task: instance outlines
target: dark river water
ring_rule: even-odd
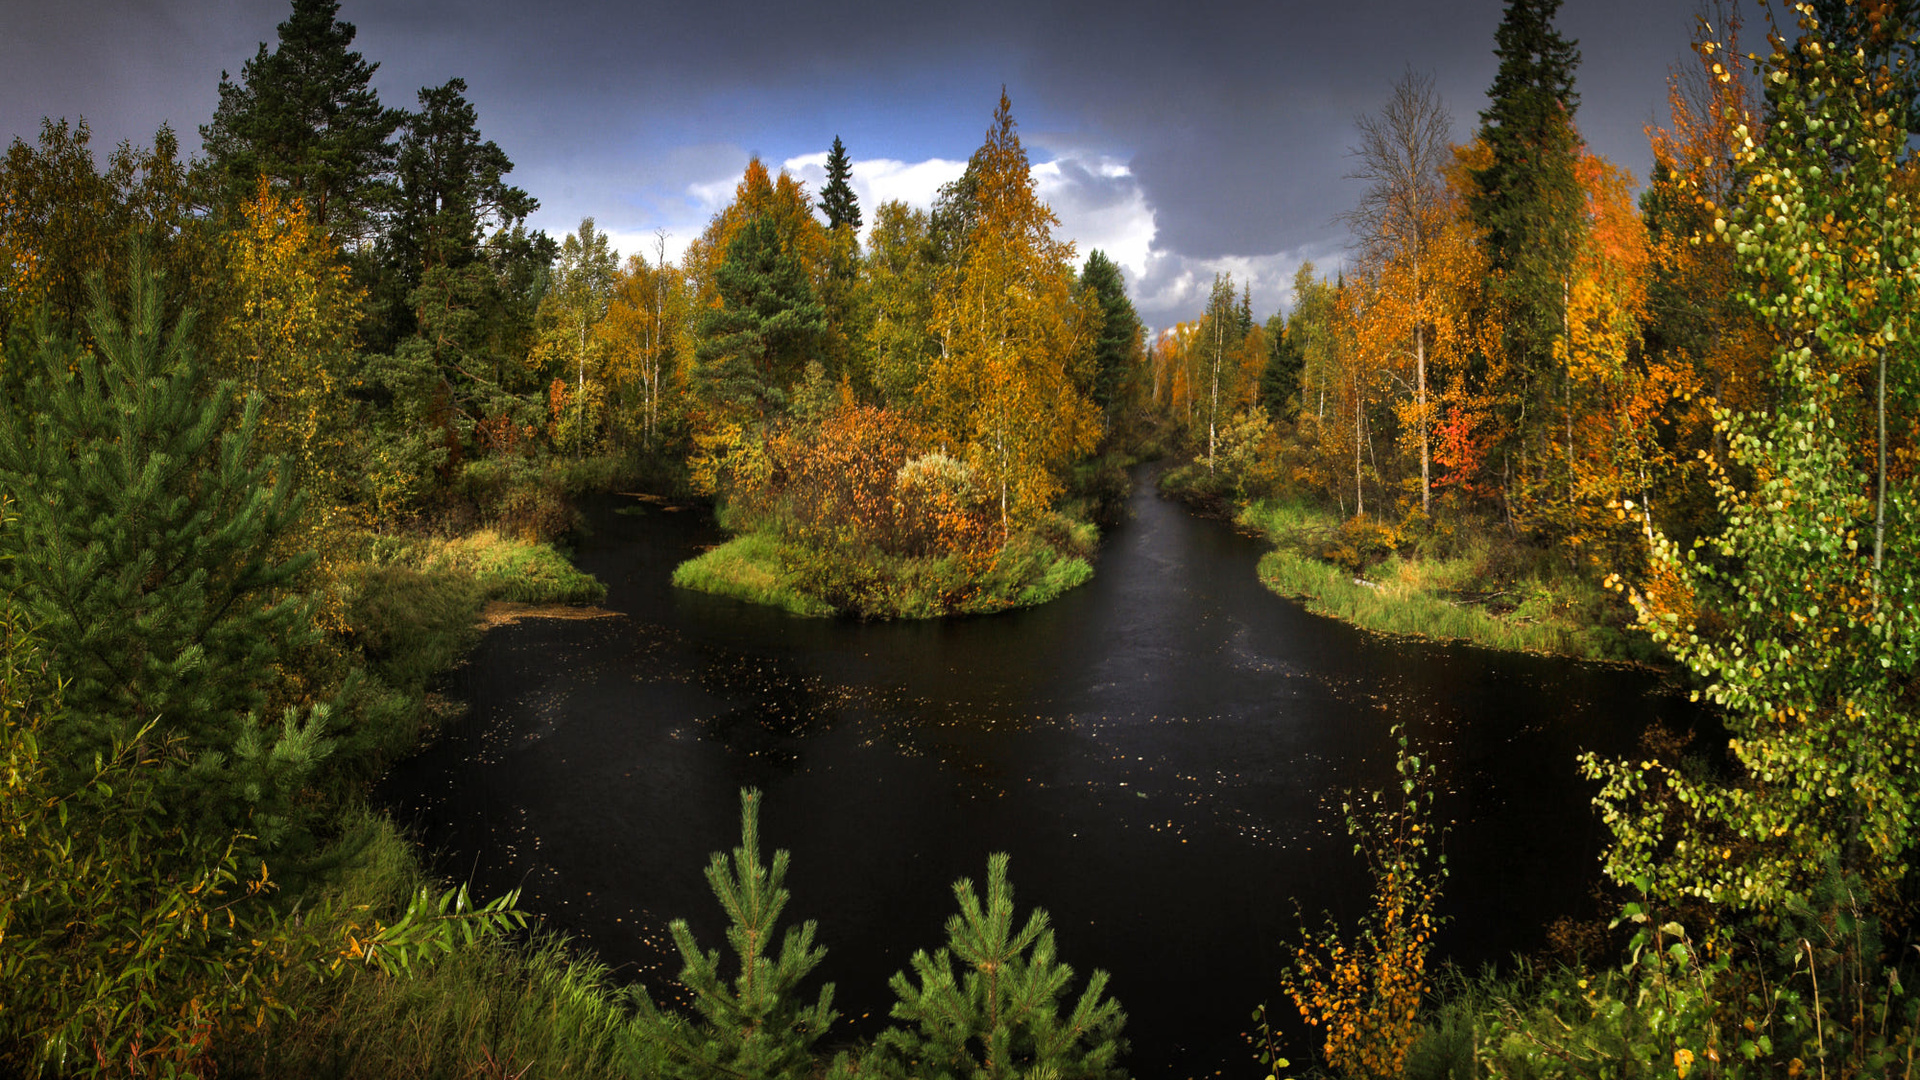
[[[1254,576],[1262,543],[1155,496],[1149,472],[1136,472],[1131,519],[1111,532],[1091,583],[1040,609],[982,618],[885,624],[803,619],[670,586],[671,568],[719,535],[698,510],[614,514],[634,500],[610,497],[593,505],[576,561],[608,584],[613,619],[525,622],[491,631],[452,682],[472,713],[385,780],[380,797],[439,854],[439,868],[490,894],[524,884],[523,904],[624,972],[658,986],[680,969],[665,923],[686,916],[706,947],[723,947],[724,920],[701,874],[710,853],[738,842],[738,789],[764,790],[763,845],[792,850],[790,919],[816,918],[845,1038],[875,1031],[893,1000],[886,981],[917,949],[941,946],[957,877],[983,879],[989,852],[1009,851],[1017,904],[1051,912],[1061,957],[1081,974],[1104,967],[1129,1018],[1130,1067],[1140,1077],[1253,1075],[1241,1033],[1256,1003],[1283,1004],[1275,979],[1304,912],[1350,918],[1363,908],[1368,884],[1338,818],[1341,789],[1385,786],[1392,773],[1391,725],[1401,722],[1440,765],[1442,816],[1452,821],[1441,955],[1471,966],[1539,947],[1554,915],[1589,912],[1601,835],[1574,760],[1581,749],[1627,753],[1650,718],[1689,723],[1685,700],[1645,672],[1368,636],[1267,593]]]

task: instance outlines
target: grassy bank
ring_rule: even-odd
[[[595,603],[606,596],[604,584],[576,569],[553,544],[485,527],[458,537],[351,535],[340,540],[337,585],[344,595],[346,677],[340,703],[354,720],[341,750],[353,760],[329,791],[332,849],[316,862],[332,869],[300,891],[300,909],[350,913],[360,925],[395,925],[423,889],[438,895],[443,889],[389,819],[364,807],[364,786],[461,710],[433,690],[437,678],[460,661],[479,638],[481,610],[491,601],[549,605]],[[330,973],[295,967],[277,993],[287,1009],[263,1027],[235,1032],[218,1051],[222,1074],[247,1076],[451,1078],[530,1075],[624,1077],[658,1072],[629,1031],[630,1007],[602,964],[539,931],[513,939],[479,936],[399,977],[362,962]]]
[[[1242,509],[1235,521],[1267,537],[1276,546],[1258,564],[1261,582],[1279,595],[1301,599],[1309,609],[1375,632],[1468,642],[1502,650],[1547,653],[1590,659],[1642,659],[1645,643],[1625,633],[1616,603],[1594,583],[1488,536],[1437,536],[1406,527],[1397,530],[1362,518],[1342,522],[1334,512],[1307,504],[1261,501]]]
[[[737,537],[679,565],[673,573],[672,582],[676,586],[774,607],[802,616],[826,616],[835,613],[830,605],[802,593],[795,588],[786,569],[782,543],[777,537],[764,533],[749,533]]]

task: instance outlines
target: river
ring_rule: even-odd
[[[1154,495],[1150,470],[1136,470],[1130,519],[1110,533],[1091,582],[1042,609],[916,624],[810,620],[670,586],[672,566],[719,538],[708,516],[610,496],[592,503],[575,561],[609,585],[609,620],[530,620],[491,631],[450,683],[472,712],[383,781],[379,797],[438,854],[438,867],[489,894],[524,884],[524,905],[628,975],[659,987],[680,968],[664,926],[685,916],[706,948],[724,947],[724,920],[701,875],[709,854],[738,842],[738,789],[764,790],[763,845],[792,850],[790,919],[816,918],[846,1038],[875,1031],[893,1000],[886,981],[917,949],[941,946],[956,877],[984,878],[988,853],[1007,850],[1018,907],[1050,911],[1061,957],[1080,974],[1102,967],[1128,1016],[1129,1066],[1139,1077],[1253,1075],[1241,1032],[1255,1003],[1284,1008],[1275,978],[1303,912],[1317,926],[1323,909],[1348,920],[1364,906],[1368,884],[1338,817],[1342,788],[1385,786],[1392,772],[1391,726],[1401,722],[1439,767],[1450,866],[1439,954],[1470,966],[1539,947],[1554,915],[1589,914],[1601,834],[1573,760],[1581,749],[1626,754],[1649,719],[1691,722],[1685,698],[1645,671],[1369,636],[1267,593],[1254,577],[1262,543]]]

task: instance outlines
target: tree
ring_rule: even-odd
[[[598,358],[602,340],[594,331],[607,315],[618,268],[617,255],[610,247],[606,235],[596,230],[593,218],[584,218],[577,232],[563,239],[551,279],[541,303],[542,339],[536,347],[537,365],[574,373],[572,416],[554,418],[557,425],[564,419],[572,436],[569,441],[577,453],[585,449],[589,441],[588,401],[597,393],[604,403],[604,386],[592,388],[587,368],[591,357],[596,368],[603,367]]]
[[[1074,297],[1073,247],[1051,235],[1058,219],[1038,198],[1004,90],[984,144],[974,155],[968,171],[976,176],[975,217],[957,262],[941,268],[932,322],[941,347],[929,371],[926,399],[937,425],[997,492],[1004,540],[1013,522],[1045,510],[1060,487],[1057,471],[1078,455],[1090,451],[1097,435],[1091,403],[1079,392],[1075,369],[1087,355],[1092,317]]]
[[[201,135],[215,171],[225,186],[225,205],[239,207],[251,200],[262,175],[301,199],[315,225],[349,248],[368,238],[390,193],[388,177],[395,163],[394,135],[406,117],[403,111],[382,107],[371,81],[378,67],[350,48],[357,29],[337,19],[339,0],[293,0],[291,16],[277,27],[278,44],[272,52],[261,42],[257,55],[245,64],[238,83],[222,72],[219,107]]]
[[[1606,871],[1669,901],[1692,895],[1729,908],[1774,911],[1806,898],[1832,871],[1857,875],[1876,899],[1889,902],[1907,870],[1920,818],[1915,668],[1920,664],[1920,572],[1915,483],[1910,469],[1889,470],[1889,457],[1910,455],[1916,438],[1910,411],[1890,425],[1888,400],[1912,406],[1919,381],[1920,244],[1910,188],[1915,159],[1899,107],[1904,89],[1886,55],[1836,49],[1809,5],[1801,5],[1798,40],[1779,35],[1762,72],[1773,121],[1761,138],[1744,123],[1735,127],[1743,184],[1701,240],[1733,246],[1740,270],[1740,297],[1773,332],[1776,403],[1766,411],[1715,414],[1726,438],[1727,461],[1714,463],[1713,485],[1725,526],[1687,549],[1657,534],[1649,583],[1634,596],[1643,626],[1705,682],[1704,694],[1724,708],[1735,775],[1722,784],[1661,763],[1585,761],[1587,773],[1606,782],[1597,800],[1615,836]],[[1906,43],[1920,30],[1909,10],[1893,38]],[[1655,791],[1670,793],[1672,808],[1653,803]]]
[[[811,920],[785,931],[776,957],[767,954],[789,895],[783,884],[790,857],[786,849],[776,851],[770,866],[762,862],[758,839],[759,791],[741,790],[741,842],[729,858],[716,851],[706,870],[707,881],[730,920],[727,937],[739,970],[730,985],[722,976],[719,950],[702,951],[683,918],[674,920],[669,927],[685,963],[678,980],[692,995],[698,1024],[661,1012],[643,992],[636,992],[639,1031],[666,1051],[670,1075],[700,1080],[718,1075],[799,1079],[813,1073],[812,1047],[838,1015],[832,1008],[833,984],[825,984],[813,1005],[802,1004],[793,991],[822,961],[827,949],[813,944],[816,927]]]
[[[1216,274],[1200,329],[1201,362],[1205,365],[1201,381],[1206,388],[1201,404],[1207,423],[1207,461],[1209,473],[1214,472],[1217,437],[1221,414],[1222,379],[1226,377],[1229,408],[1233,394],[1233,368],[1228,362],[1229,355],[1237,348],[1241,334],[1239,312],[1235,309],[1231,275]]]
[[[863,279],[869,316],[865,330],[870,369],[869,380],[882,401],[897,408],[915,408],[937,347],[931,326],[936,268],[933,258],[929,214],[896,201],[880,203],[870,238],[870,250]]]
[[[170,301],[176,304],[194,292],[206,268],[208,232],[195,221],[195,195],[173,131],[163,125],[149,149],[121,143],[97,170],[85,119],[75,122],[43,120],[37,145],[14,138],[0,164],[0,341],[14,328],[28,328],[43,305],[62,326],[81,327],[90,306],[89,281],[95,273],[107,273],[112,284],[119,284],[116,255],[136,240],[146,245],[155,263],[169,269]]]
[[[779,224],[772,216],[755,216],[733,233],[714,279],[720,305],[702,311],[695,321],[695,362],[705,397],[724,412],[765,419],[786,406],[787,394],[819,347],[827,326],[823,307],[816,301],[808,271],[795,252],[781,243]]]
[[[1555,463],[1549,445],[1551,412],[1563,403],[1567,382],[1553,361],[1552,341],[1563,332],[1572,254],[1577,248],[1581,203],[1575,168],[1580,139],[1573,122],[1578,99],[1572,87],[1580,53],[1552,24],[1561,0],[1510,0],[1495,38],[1499,66],[1479,133],[1489,155],[1472,173],[1473,189],[1467,201],[1473,222],[1484,231],[1503,334],[1504,385],[1490,387],[1502,400],[1513,446],[1525,467],[1531,445],[1532,464],[1544,478]]]
[[[1644,337],[1646,354],[1671,369],[1686,371],[1699,392],[1669,400],[1658,422],[1669,432],[1661,442],[1667,468],[1656,470],[1654,486],[1666,493],[1658,524],[1669,534],[1685,541],[1711,524],[1713,499],[1703,456],[1725,458],[1724,432],[1712,418],[1712,408],[1749,412],[1761,409],[1769,397],[1771,333],[1738,298],[1737,254],[1730,245],[1700,241],[1711,233],[1717,207],[1731,203],[1739,180],[1735,158],[1740,145],[1732,133],[1743,122],[1757,141],[1762,134],[1752,102],[1751,69],[1740,47],[1738,10],[1723,5],[1696,22],[1693,63],[1669,75],[1669,123],[1649,131],[1655,166],[1639,204],[1648,234],[1650,269]]]
[[[419,90],[420,111],[407,117],[397,151],[398,209],[390,237],[393,254],[413,282],[435,268],[457,269],[480,258],[482,242],[497,230],[510,228],[538,209],[538,202],[503,178],[514,169],[511,160],[492,140],[481,141],[476,110],[466,98],[466,81],[455,78],[442,85]]]
[[[266,457],[287,456],[304,491],[321,487],[333,496],[344,489],[342,454],[348,432],[333,414],[350,372],[362,290],[355,288],[336,247],[309,217],[299,199],[282,199],[262,178],[255,198],[240,209],[240,225],[226,234],[223,244],[227,290],[215,339],[214,373],[230,381],[238,400],[259,396],[261,417],[256,449]]]
[[[891,1027],[878,1038],[866,1064],[884,1077],[924,1076],[942,1080],[1014,1080],[1021,1077],[1052,1076],[1064,1080],[1100,1080],[1125,1074],[1115,1063],[1126,1045],[1120,1034],[1126,1019],[1117,1002],[1104,998],[1108,973],[1095,969],[1070,1012],[1061,1016],[1061,1004],[1074,975],[1072,967],[1059,962],[1047,912],[1036,909],[1017,931],[1012,887],[1007,880],[1007,854],[990,855],[984,899],[968,878],[955,883],[953,892],[962,910],[947,922],[948,945],[931,956],[920,950],[909,959],[918,985],[903,970],[891,980],[899,999],[891,1015],[916,1027]]]
[[[1144,330],[1127,295],[1120,268],[1097,248],[1090,253],[1080,277],[1081,288],[1091,293],[1101,314],[1099,330],[1093,344],[1092,400],[1101,410],[1103,431],[1110,427],[1113,413],[1123,398],[1125,384],[1136,363]]]
[[[1298,336],[1288,333],[1288,321],[1283,313],[1275,312],[1266,323],[1266,337],[1269,351],[1266,365],[1262,369],[1259,381],[1259,403],[1273,421],[1292,421],[1300,412],[1301,375],[1304,364],[1304,356]]]
[[[1396,274],[1404,300],[1404,328],[1414,360],[1414,408],[1407,420],[1419,443],[1422,512],[1431,511],[1431,406],[1428,387],[1428,365],[1434,293],[1441,280],[1434,249],[1452,217],[1441,176],[1447,158],[1453,120],[1435,92],[1432,76],[1407,72],[1395,85],[1380,115],[1360,117],[1361,145],[1350,153],[1360,161],[1349,177],[1369,184],[1358,206],[1345,217],[1357,233],[1364,261],[1378,274]]]
[[[122,740],[76,766],[56,752],[65,723],[58,679],[25,626],[25,615],[8,603],[0,606],[0,878],[7,882],[0,907],[0,1066],[18,1076],[100,1074],[137,1076],[212,1075],[213,1035],[225,1026],[257,1023],[275,1002],[275,983],[288,962],[285,946],[251,919],[273,883],[255,870],[255,838],[232,828],[223,832],[166,812],[171,745],[157,739],[145,752]]]
[[[238,747],[259,735],[254,717],[268,702],[280,661],[306,638],[306,601],[297,590],[298,576],[313,556],[279,559],[274,548],[298,510],[291,471],[282,463],[257,461],[250,449],[260,423],[261,399],[251,398],[235,422],[230,389],[204,387],[198,360],[189,346],[192,316],[163,325],[160,286],[136,254],[123,315],[98,288],[89,322],[96,347],[85,354],[43,321],[30,354],[13,358],[34,368],[30,411],[9,408],[0,417],[0,486],[15,502],[21,525],[6,533],[4,580],[40,631],[60,672],[71,681],[64,696],[71,720],[58,734],[63,752],[79,763],[112,751],[152,723],[159,737],[175,737],[210,770],[244,769]],[[289,732],[288,752],[318,753],[317,733]]]
[[[841,139],[836,135],[826,165],[827,182],[821,190],[820,207],[827,216],[829,231],[846,227],[856,232],[862,227],[862,216],[855,194],[849,182],[851,165]]]
[[[1342,809],[1348,834],[1355,839],[1355,854],[1364,856],[1373,881],[1372,905],[1353,932],[1345,935],[1330,917],[1318,938],[1303,927],[1303,942],[1280,982],[1307,1024],[1321,1029],[1323,1057],[1340,1076],[1371,1078],[1402,1077],[1408,1050],[1420,1033],[1419,1010],[1428,989],[1425,965],[1442,918],[1434,912],[1448,872],[1445,855],[1434,850],[1443,832],[1434,824],[1435,767],[1412,750],[1403,729],[1395,725],[1397,791],[1346,794]]]
[[[642,446],[651,453],[662,429],[665,394],[673,377],[676,352],[686,318],[684,288],[680,273],[665,260],[665,230],[656,233],[655,258],[650,264],[642,254],[632,254],[614,280],[605,318],[598,327],[609,352],[609,364],[615,382],[623,386],[637,383],[641,391],[640,418]]]

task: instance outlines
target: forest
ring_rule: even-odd
[[[1734,5],[1709,5],[1649,136],[1654,168],[1644,181],[1588,149],[1577,126],[1579,50],[1554,27],[1560,0],[1508,0],[1493,47],[1499,70],[1464,144],[1432,78],[1410,69],[1356,127],[1350,260],[1331,275],[1302,265],[1287,309],[1257,319],[1248,284],[1219,274],[1195,318],[1149,334],[1114,260],[1060,238],[1003,88],[964,171],[928,208],[858,204],[838,137],[819,192],[753,159],[726,206],[675,263],[660,240],[621,259],[590,217],[558,240],[525,224],[537,207],[456,78],[385,105],[336,0],[295,0],[277,35],[220,86],[196,156],[170,130],[100,153],[84,120],[48,119],[0,160],[0,680],[0,1073],[34,1076],[1124,1077],[1126,1019],[1098,970],[1076,983],[1043,912],[1016,913],[1004,855],[957,886],[947,945],[894,977],[896,1027],[855,1043],[834,1030],[832,987],[804,986],[824,955],[811,922],[782,928],[787,854],[760,851],[758,792],[742,792],[741,845],[706,868],[732,929],[721,953],[674,923],[686,1011],[620,979],[518,904],[441,880],[368,798],[370,783],[461,714],[440,678],[473,646],[488,605],[594,605],[607,591],[565,556],[583,497],[632,488],[708,506],[731,538],[679,566],[674,584],[822,618],[971,617],[1046,603],[1090,579],[1138,463],[1161,460],[1160,491],[1269,539],[1263,584],[1368,629],[1666,668],[1714,711],[1713,733],[1648,732],[1637,756],[1580,761],[1610,840],[1600,866],[1614,918],[1554,928],[1564,951],[1474,975],[1432,956],[1446,869],[1431,761],[1402,736],[1394,787],[1344,808],[1375,891],[1359,921],[1308,928],[1248,1030],[1250,1077],[1913,1076],[1920,1045],[1920,876],[1916,454],[1920,449],[1920,7],[1911,0],[1807,0],[1744,26]]]

